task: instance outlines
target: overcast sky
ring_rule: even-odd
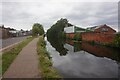
[[[2,4],[2,7],[0,7],[2,14],[0,13],[1,16],[0,17],[2,16],[2,23],[0,24],[3,24],[8,27],[9,26],[11,27],[19,30],[20,29],[30,30],[31,29],[33,24],[36,23],[40,23],[44,26],[45,30],[46,30],[59,19],[62,18],[67,18],[69,21],[71,23],[80,27],[81,27],[85,28],[89,26],[93,26],[105,24],[109,25],[116,30],[118,30],[118,0],[114,0],[114,2],[111,0],[103,0],[107,2],[100,1],[102,2],[97,2],[94,0],[88,2],[87,0],[50,0],[43,0],[39,1],[31,0],[27,1],[23,0],[15,1],[17,0],[4,0],[4,1],[0,3],[1,6]]]

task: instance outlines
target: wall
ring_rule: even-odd
[[[115,34],[107,34],[94,32],[86,32],[81,34],[82,38],[82,40],[87,41],[94,41],[100,43],[109,43],[113,42],[114,38],[115,38]]]

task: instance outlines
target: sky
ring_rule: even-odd
[[[67,18],[69,22],[73,24],[74,25],[84,28],[88,27],[93,26],[99,25],[106,24],[118,31],[118,0],[28,0],[2,0],[4,1],[0,2],[0,24],[4,24],[7,27],[15,28],[15,29],[19,30],[21,29],[28,30],[32,29],[32,25],[35,23],[39,23],[43,25],[46,32],[57,20],[58,20],[61,18]]]

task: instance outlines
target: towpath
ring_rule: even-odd
[[[27,46],[22,49],[22,50],[10,66],[3,76],[3,78],[40,78],[40,76],[38,66],[39,60],[38,62],[37,50],[36,52],[38,38],[36,38],[32,40]]]

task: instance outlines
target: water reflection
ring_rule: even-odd
[[[78,42],[71,40],[65,40],[61,38],[54,38],[47,37],[48,42],[47,43],[47,48],[50,53],[52,57],[53,63],[53,67],[55,67],[62,76],[66,78],[114,78],[118,77],[118,65],[114,60],[118,61],[119,63],[119,54],[118,49],[115,49],[102,46],[96,45],[92,45],[88,43],[82,42]],[[102,58],[105,57],[107,58]]]
[[[48,40],[52,46],[53,47],[57,50],[55,51],[58,51],[62,57],[62,55],[66,55],[68,50],[65,48],[64,47],[64,41],[65,43],[64,39],[60,38],[59,39],[57,38],[52,39],[54,38],[48,38],[50,37],[47,38]]]
[[[66,40],[65,42],[70,45],[74,48],[74,52],[77,52],[83,50],[98,57],[106,57],[117,61],[120,62],[120,58],[119,49],[118,48],[114,48],[108,47],[97,45],[93,45],[89,43],[85,42],[78,42],[71,40]]]
[[[120,62],[120,58],[119,49],[108,47],[97,45],[93,45],[89,43],[85,42],[78,42],[73,40],[69,40],[59,39],[60,40],[56,39],[49,39],[48,37],[48,40],[52,46],[53,47],[59,52],[61,56],[68,54],[67,51],[71,51],[75,52],[82,51],[82,50],[94,55],[98,57],[106,57],[117,61]],[[71,47],[71,48],[68,47],[72,46]]]

